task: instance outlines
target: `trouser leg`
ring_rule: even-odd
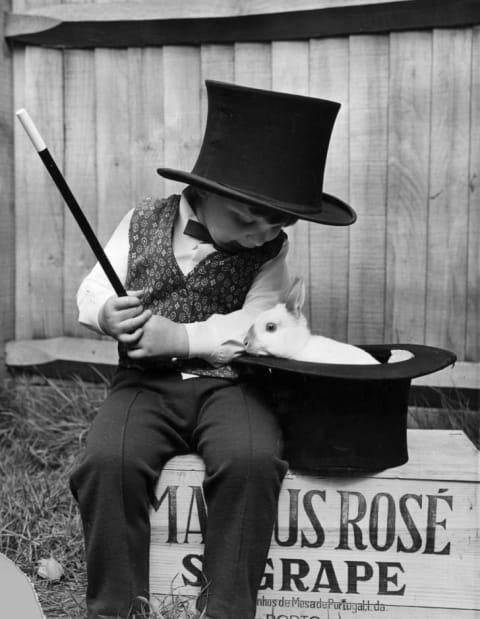
[[[206,606],[208,619],[253,619],[256,611],[256,599],[270,545],[281,484],[287,469],[287,463],[281,459],[280,430],[269,401],[255,386],[240,383],[216,391],[206,400],[200,412],[194,437],[198,451],[204,460],[206,468],[204,490],[208,513],[203,569],[208,586],[199,603],[200,608]]]
[[[188,432],[194,418],[194,407],[185,396],[185,390],[180,378],[162,381],[168,388],[159,386],[156,390],[142,388],[140,379],[127,372],[121,374],[93,423],[88,437],[85,454],[82,461],[71,477],[72,490],[78,501],[84,529],[88,584],[87,589],[87,605],[91,619],[101,616],[127,617],[137,596],[148,596],[150,527],[149,522],[149,507],[155,484],[164,463],[173,455],[190,452],[189,445],[182,436]]]
[[[204,573],[209,582],[207,615],[212,619],[250,619],[254,617],[256,597],[270,543],[280,485],[288,465],[280,459],[279,430],[269,404],[254,387],[215,379],[194,379],[182,382],[178,375],[168,378],[146,377],[130,371],[121,373],[114,384],[112,392],[92,425],[84,458],[71,477],[72,490],[78,499],[84,528],[88,579],[87,602],[90,619],[102,616],[127,616],[135,596],[148,596],[149,576],[148,572],[150,535],[149,514],[150,499],[163,464],[171,457],[197,449],[206,463],[205,495],[208,508],[208,520],[205,540]]]

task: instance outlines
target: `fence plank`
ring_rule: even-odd
[[[401,341],[423,343],[425,330],[425,298],[428,177],[431,82],[431,33],[410,32],[400,35],[392,33],[390,40],[389,135],[387,204],[387,251],[385,340],[392,343]]]
[[[16,228],[17,259],[16,288],[16,307],[20,309],[17,314],[16,337],[41,337],[60,334],[63,329],[63,233],[64,210],[63,201],[25,133],[18,136],[17,144],[21,144],[16,162],[20,169],[15,188],[21,188],[16,195],[16,206],[19,213]],[[23,85],[18,93],[22,100],[16,100],[16,108],[25,107],[35,122],[59,168],[63,168],[63,97],[62,52],[28,47],[25,52]]]
[[[25,277],[18,277],[19,273],[26,274],[28,260],[27,244],[21,241],[23,232],[26,228],[27,214],[25,207],[26,195],[26,177],[28,168],[26,164],[26,157],[32,157],[31,146],[26,138],[24,130],[16,121],[13,126],[14,144],[14,204],[15,268],[14,290],[15,298],[15,313],[14,334],[16,338],[30,337],[31,331],[28,326],[30,319],[30,308],[27,303],[28,283]],[[14,81],[14,109],[16,110],[23,106],[25,101],[25,48],[16,48],[13,53]]]
[[[302,41],[288,43],[280,42],[272,42],[272,88],[275,90],[303,95],[309,95],[309,43]],[[292,275],[304,277],[308,290],[307,299],[304,310],[308,320],[311,321],[310,292],[310,261],[309,228],[313,225],[305,221],[298,221],[294,226],[288,229],[288,233],[290,244],[288,259],[288,264]]]
[[[15,122],[14,138],[15,154],[15,228],[16,260],[15,295],[15,337],[42,337],[60,334],[63,326],[63,201],[22,128]],[[63,166],[62,54],[52,50],[30,49],[15,49],[14,54],[14,109],[25,107],[32,117],[59,167]],[[54,0],[12,0],[12,11],[19,11],[42,8],[54,4]]]
[[[466,291],[467,269],[468,177],[471,65],[471,30],[436,30],[433,36],[432,118],[428,232],[426,322],[426,343],[455,350],[460,358],[464,357]]]
[[[2,348],[0,352],[0,377],[4,375],[3,348],[3,343],[13,337],[15,308],[14,303],[15,260],[14,229],[15,225],[14,214],[14,168],[12,155],[13,151],[13,56],[11,51],[3,41],[0,50],[0,83],[2,87],[0,94],[0,185],[2,189],[0,197],[0,245],[2,249],[0,253],[0,271],[2,275],[2,294],[0,298],[0,344]],[[0,31],[3,32],[5,12],[11,8],[10,0],[0,0]]]
[[[97,132],[96,147],[97,169],[97,203],[98,207],[97,224],[98,235],[101,242],[105,243],[126,210],[132,206],[131,193],[130,152],[130,132],[128,106],[129,98],[129,79],[128,52],[124,50],[114,50],[95,49],[96,122]]]
[[[331,138],[326,164],[324,183],[325,191],[349,203],[349,38],[335,38],[310,41],[310,95],[333,100],[341,104]],[[350,228],[319,225],[310,226],[311,277],[310,282],[311,323],[312,331],[343,340],[347,339],[349,242]]]
[[[128,102],[130,131],[130,153],[132,206],[147,196],[163,197],[164,193],[164,180],[157,174],[156,169],[163,164],[164,154],[164,114],[163,53],[160,48],[133,48],[128,50],[129,88],[129,98]]]
[[[201,141],[200,56],[200,48],[187,46],[185,47],[169,46],[164,48],[164,103],[165,143],[164,166],[189,171],[191,170],[197,158]],[[166,194],[177,193],[183,189],[183,185],[167,179],[165,183]]]
[[[479,193],[480,171],[480,28],[474,28],[473,32],[472,45],[472,65],[470,139],[469,190],[468,237],[468,268],[467,277],[466,332],[465,360],[480,360],[480,354],[480,222]]]
[[[97,228],[100,242],[105,243],[126,211],[132,207],[130,162],[130,133],[128,105],[129,101],[129,71],[127,50],[116,50],[96,49],[95,54],[96,120],[97,146],[96,150],[97,164],[97,199],[98,207]]]
[[[204,132],[206,122],[208,105],[205,84],[206,79],[230,82],[234,82],[234,49],[233,45],[203,45],[201,48],[201,56],[200,60],[201,64],[201,118],[202,136]]]
[[[350,248],[350,282],[348,317],[348,341],[360,343],[383,343],[384,315],[386,204],[388,88],[388,59],[389,41],[387,36],[355,36],[350,38],[350,193],[358,209],[358,220],[352,228]]]
[[[95,230],[97,225],[97,191],[95,99],[95,83],[94,52],[89,50],[65,50],[64,61],[65,85],[65,176],[85,215]],[[70,213],[66,213],[65,220],[64,303],[64,333],[70,335],[86,335],[85,328],[80,326],[77,319],[76,292],[81,281],[95,262],[95,257]]]
[[[236,43],[234,47],[235,53],[235,82],[241,85],[267,89],[271,88],[272,76],[271,43]]]

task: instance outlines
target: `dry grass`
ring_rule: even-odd
[[[77,507],[68,489],[68,477],[75,461],[81,451],[89,425],[106,394],[106,384],[95,385],[81,381],[54,381],[36,378],[12,378],[0,385],[0,477],[3,497],[0,503],[0,551],[16,563],[32,580],[47,619],[83,619],[86,614],[84,599],[86,581],[83,557],[83,539]],[[452,410],[451,403],[445,401],[445,408],[434,412],[424,409],[410,409],[409,425],[413,427],[462,428],[479,448],[479,415],[477,411]],[[160,619],[193,619],[194,615],[192,600],[172,593],[163,600],[151,600],[152,615]],[[36,573],[38,559],[53,556],[65,568],[65,576],[60,582],[51,582],[41,579]]]
[[[86,581],[81,524],[77,507],[68,487],[68,478],[76,460],[81,452],[89,426],[106,394],[106,383],[98,385],[79,380],[58,381],[33,377],[23,377],[5,381],[0,388],[0,477],[3,497],[0,503],[0,551],[13,561],[32,581],[47,619],[84,619],[86,615],[85,598]],[[177,595],[173,592],[163,600],[155,599],[150,600],[151,616],[155,619],[193,619],[196,615],[192,598]],[[52,556],[64,567],[65,576],[58,582],[47,581],[37,575],[37,561]]]
[[[90,387],[80,381],[65,383],[22,378],[5,382],[0,392],[0,474],[2,481],[2,500],[0,504],[0,551],[17,564],[32,580],[39,596],[44,612],[48,618],[60,617],[76,619],[85,616],[84,598],[85,584],[85,568],[83,560],[83,540],[78,512],[68,487],[68,477],[85,437],[89,424],[105,394],[105,386]],[[42,580],[36,573],[38,559],[53,556],[65,568],[65,577],[58,583]]]

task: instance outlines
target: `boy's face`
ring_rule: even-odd
[[[251,248],[259,246],[277,237],[282,228],[282,224],[274,221],[269,221],[268,217],[257,213],[255,207],[213,194],[209,192],[202,201],[201,206],[197,211],[198,218],[208,229],[216,244],[223,248],[233,250],[243,248]]]

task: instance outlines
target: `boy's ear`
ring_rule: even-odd
[[[303,279],[299,277],[296,277],[293,282],[287,294],[285,303],[287,310],[291,313],[296,317],[300,317],[302,310],[305,300],[305,284]]]

